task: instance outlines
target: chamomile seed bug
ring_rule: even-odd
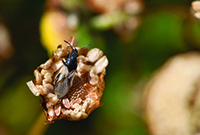
[[[65,42],[70,46],[72,50],[71,51],[69,56],[69,52],[67,52],[67,56],[65,57],[67,57],[66,61],[62,60],[62,61],[64,65],[61,71],[56,77],[57,81],[56,79],[54,91],[58,98],[61,98],[65,96],[69,91],[71,86],[73,85],[74,77],[77,67],[77,57],[79,56],[78,54],[78,50],[72,46],[69,42],[64,40],[64,42]],[[81,49],[91,45],[93,44],[89,44],[89,45],[82,47]]]

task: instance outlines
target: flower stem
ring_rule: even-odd
[[[47,128],[49,124],[45,124],[46,118],[44,114],[42,113],[44,112],[41,112],[37,119],[33,124],[27,134],[28,135],[43,135]]]

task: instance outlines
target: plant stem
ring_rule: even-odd
[[[47,128],[49,124],[45,124],[46,118],[44,114],[42,113],[44,112],[41,112],[37,119],[33,124],[27,134],[28,135],[43,135]]]

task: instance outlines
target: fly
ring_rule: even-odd
[[[70,56],[68,51],[67,53],[67,57],[66,61],[62,60],[62,61],[64,65],[61,70],[61,71],[56,77],[55,87],[54,91],[58,98],[62,98],[63,97],[69,92],[70,88],[73,84],[75,74],[77,67],[77,58],[79,55],[78,56],[78,51],[77,49],[72,47],[71,43],[68,43],[70,42],[64,40],[71,48],[72,49],[70,54]],[[80,49],[87,47],[88,46],[85,46]],[[90,45],[92,45],[91,43]]]

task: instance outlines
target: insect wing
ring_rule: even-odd
[[[63,79],[64,78],[66,78],[69,72],[68,73],[68,68],[65,66],[63,66],[60,73],[55,77],[57,78],[56,83],[57,83]]]
[[[61,80],[57,83],[56,83],[55,87],[55,91],[54,91],[58,98],[61,98],[67,94],[70,88],[69,83],[69,82],[68,78],[64,78]]]
[[[55,91],[55,94],[59,97],[57,98],[61,98],[67,94],[69,90],[69,82],[67,77],[68,75],[68,68],[65,66],[63,66],[61,72],[58,74],[57,79],[55,85],[54,93]]]

